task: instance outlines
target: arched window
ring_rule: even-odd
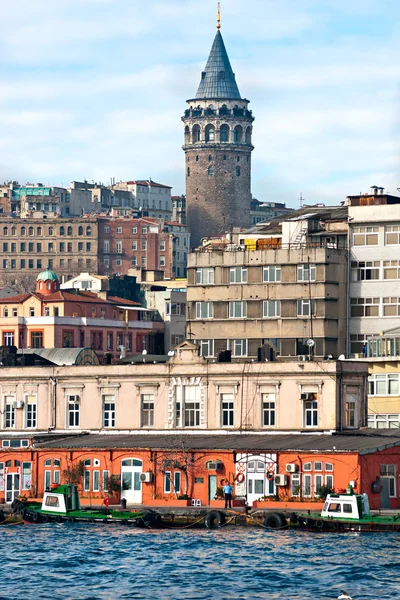
[[[197,154],[196,156],[196,162],[200,161],[199,160],[199,156]]]
[[[245,135],[245,140],[247,144],[251,144],[251,127],[247,127]]]
[[[47,290],[51,290],[52,285],[51,282],[52,281],[47,281],[46,286]]]
[[[188,125],[187,127],[186,125],[184,134],[185,138],[185,144],[189,144],[190,142],[190,130]]]
[[[48,235],[50,236],[54,236],[54,229],[53,227],[49,227],[48,230]]]
[[[34,229],[33,227],[29,227],[29,228],[28,232],[29,236],[34,236]]]
[[[86,236],[91,236],[92,233],[91,228],[92,227],[88,226],[86,228]]]
[[[3,236],[8,236],[8,227],[4,227],[3,230]]]
[[[67,234],[68,236],[72,236],[72,228],[70,225],[67,230]]]
[[[236,170],[236,176],[240,176],[241,175],[241,171],[240,167],[237,167]]]
[[[237,143],[242,143],[243,134],[243,130],[242,126],[238,125],[237,125],[234,130],[234,142]]]
[[[23,225],[23,227],[21,227],[21,236],[26,236],[26,229]]]
[[[200,141],[201,139],[201,133],[200,126],[196,124],[196,125],[193,126],[192,133],[192,143],[196,143]]]
[[[225,115],[229,114],[229,111],[226,104],[223,104],[219,111],[220,116],[221,115]]]
[[[78,235],[81,236],[83,235],[83,227],[81,226],[79,226],[78,231]]]
[[[190,174],[190,167],[188,167],[187,170],[187,175],[189,178]]]
[[[40,291],[43,287],[43,281],[39,281],[39,285],[38,286]]]
[[[209,155],[208,158],[209,161],[212,161],[213,158],[212,155]]]
[[[11,229],[11,234],[12,236],[16,236],[16,227],[13,226]]]
[[[229,127],[227,124],[223,124],[220,129],[220,141],[223,142],[229,142]]]
[[[210,124],[206,126],[205,131],[205,141],[207,142],[211,142],[215,140],[215,130],[213,125]]]
[[[37,230],[37,236],[42,236],[42,227],[38,227]]]
[[[209,168],[208,166],[208,174],[209,176],[213,176],[214,174],[214,169],[211,165]]]
[[[65,234],[65,230],[64,226],[61,226],[60,229],[60,236],[64,236]]]

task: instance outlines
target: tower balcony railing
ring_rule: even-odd
[[[190,117],[210,117],[218,115],[221,116],[226,116],[243,117],[252,118],[252,111],[250,110],[238,108],[229,109],[227,108],[222,108],[218,110],[206,108],[207,109],[198,108],[194,109],[186,109],[184,115],[185,118]]]

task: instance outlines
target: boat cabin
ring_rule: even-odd
[[[358,495],[353,493],[349,493],[345,494],[328,494],[320,516],[338,519],[361,519],[370,515],[370,510],[368,496],[367,494]]]
[[[78,490],[76,485],[69,484],[67,485],[61,485],[53,490],[44,493],[41,510],[47,512],[66,513],[80,509],[80,504]]]

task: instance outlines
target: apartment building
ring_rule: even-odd
[[[245,357],[271,360],[278,355],[282,357],[336,357],[345,352],[346,344],[347,286],[347,258],[346,243],[347,229],[346,210],[341,208],[315,209],[311,207],[295,214],[293,218],[237,234],[237,244],[228,244],[216,250],[207,246],[201,247],[189,255],[188,269],[187,310],[188,330],[205,357],[216,357],[228,349],[233,359],[239,360]]]
[[[400,259],[398,255],[400,250],[400,197],[384,193],[382,188],[373,187],[370,194],[347,197],[351,243],[351,252],[350,267],[351,271],[349,300],[350,308],[349,333],[349,354],[365,354],[367,340],[372,336],[400,327]]]
[[[250,204],[250,211],[251,225],[255,225],[275,218],[281,216],[287,216],[291,211],[292,213],[294,209],[286,207],[286,203],[270,202],[264,202],[253,198]]]
[[[148,286],[145,292],[145,299],[147,308],[157,310],[164,322],[165,327],[164,338],[165,352],[167,353],[184,341],[186,334],[186,290],[184,291],[179,287],[179,282],[175,282],[177,287],[173,288],[168,288],[162,285],[163,281],[159,281],[158,285]]]
[[[172,221],[172,210],[171,187],[163,184],[154,182],[150,178],[147,180],[135,180],[117,183],[112,186],[112,190],[115,195],[122,191],[129,192],[130,196],[130,206],[135,210],[144,214],[152,218],[160,219]]]
[[[57,270],[62,281],[68,279],[73,275],[84,270],[97,271],[98,260],[97,221],[95,217],[87,217],[71,219],[56,218],[52,219],[45,219],[2,217],[0,224],[0,280],[8,284],[16,281],[20,283],[24,277],[30,281],[37,272],[46,267]]]

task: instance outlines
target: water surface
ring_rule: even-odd
[[[141,530],[117,526],[73,524],[43,524],[0,528],[0,537],[3,553],[0,565],[2,576],[0,600],[83,599],[87,600],[122,599],[246,599],[292,599],[335,600],[343,587],[356,600],[400,599],[400,568],[399,564],[400,534],[313,534],[295,531],[271,532],[256,528],[225,528],[218,530]]]

